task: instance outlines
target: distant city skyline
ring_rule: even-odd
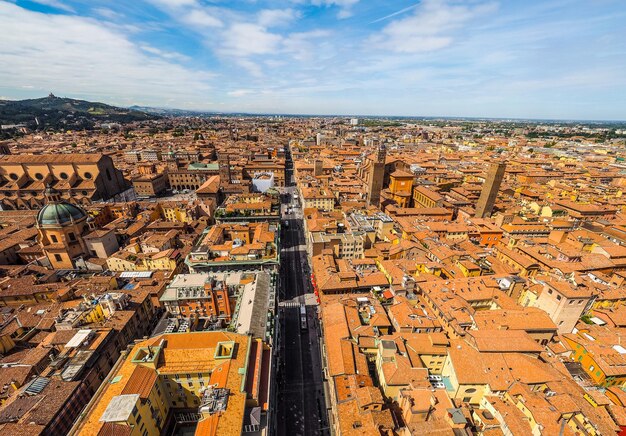
[[[449,1],[443,0],[403,1],[327,0],[250,1],[140,0],[129,2],[66,0],[0,1],[0,99],[38,98],[48,94],[97,101],[120,106],[135,105],[209,111],[288,114],[474,117],[537,119],[626,120],[626,4],[619,0],[492,1],[488,0]]]

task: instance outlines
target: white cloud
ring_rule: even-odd
[[[0,86],[6,89],[17,89],[25,85],[36,84],[38,89],[57,93],[61,95],[88,95],[95,98],[102,97],[123,105],[127,99],[145,103],[157,103],[167,98],[184,99],[200,99],[209,92],[212,74],[205,71],[193,71],[173,61],[178,55],[152,48],[140,47],[131,42],[119,29],[93,19],[66,15],[44,14],[23,9],[11,3],[0,2],[0,65],[11,67],[0,69]]]
[[[229,10],[212,6],[207,6],[196,0],[146,0],[169,15],[175,20],[190,26],[200,33],[211,33],[215,28],[224,27],[224,18],[225,18],[233,15]]]
[[[330,31],[320,30],[282,34],[270,32],[266,27],[253,23],[236,22],[219,33],[217,53],[226,60],[230,60],[256,78],[262,78],[266,69],[274,69],[289,65],[297,65],[292,61],[298,61],[299,65],[303,65],[307,62],[324,60],[326,55],[319,52],[330,53],[334,51],[324,44],[324,38],[330,36]]]
[[[444,0],[424,0],[411,16],[393,21],[378,34],[373,36],[369,41],[380,48],[403,53],[415,53],[433,51],[449,46],[454,39],[453,34],[473,19],[496,9],[496,3],[473,3],[469,5],[464,5]]]
[[[246,58],[235,58],[235,62],[239,67],[243,68],[251,75],[260,79],[263,75],[263,71],[259,63]]]
[[[106,18],[110,20],[118,19],[122,17],[123,17],[123,15],[109,8],[101,7],[97,7],[99,8],[94,8],[94,12],[100,16]]]
[[[249,89],[236,89],[238,90],[234,90],[227,93],[229,96],[236,97],[242,97],[254,93],[254,91]]]
[[[206,11],[201,9],[193,9],[193,10],[185,14],[181,17],[182,21],[186,23],[194,26],[203,27],[222,27],[223,25],[222,21]]]
[[[292,9],[267,9],[259,12],[258,17],[258,23],[262,26],[268,27],[283,26],[289,24],[293,21],[299,17],[299,13]]]
[[[197,0],[147,0],[150,2],[158,6],[166,7],[171,8],[177,8],[191,6],[195,6],[198,4]]]
[[[189,61],[190,59],[189,57],[179,53],[162,50],[152,46],[147,45],[143,45],[139,47],[144,51],[151,54],[156,55],[165,59],[178,61],[183,62]]]
[[[260,25],[251,23],[233,23],[223,35],[223,44],[220,50],[225,54],[240,57],[244,57],[252,55],[269,54],[277,50],[282,39],[280,35],[268,32],[266,28]]]
[[[316,59],[321,59],[317,50],[319,47],[317,40],[328,37],[332,33],[324,30],[313,30],[315,31],[291,33],[284,39],[282,44],[285,52],[291,54],[294,59],[301,61],[310,61]]]
[[[303,61],[314,59],[316,47],[311,40],[329,34],[317,30],[306,32],[286,33],[273,29],[288,26],[301,17],[301,12],[294,8],[276,9],[262,9],[253,13],[247,13],[222,7],[207,6],[196,0],[148,0],[180,23],[188,25],[192,31],[196,32],[208,49],[214,52],[222,60],[244,70],[255,78],[262,78],[265,68],[271,68],[272,60],[284,63],[285,59],[276,59],[281,56],[291,60]],[[324,5],[335,5],[346,8],[359,0],[322,0]],[[189,2],[189,7],[182,7],[184,2]],[[320,0],[312,0],[321,5]]]
[[[217,28],[223,26],[223,22],[218,16],[218,9],[213,7],[205,7],[197,0],[147,0],[147,1],[165,12],[176,20],[191,26],[201,31],[205,28]]]
[[[263,62],[268,68],[270,68],[275,69],[284,67],[289,64],[284,60],[272,59],[268,59]]]

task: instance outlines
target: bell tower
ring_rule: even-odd
[[[386,155],[386,147],[382,142],[378,147],[375,156],[376,160],[371,163],[370,172],[368,180],[368,204],[375,206],[379,206],[380,202],[380,195],[383,185]]]

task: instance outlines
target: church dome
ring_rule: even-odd
[[[80,208],[66,202],[55,202],[45,205],[39,212],[37,218],[37,222],[39,226],[63,226],[74,223],[86,217],[86,213]]]

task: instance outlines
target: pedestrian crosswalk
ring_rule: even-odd
[[[282,248],[281,251],[284,252],[298,252],[304,254],[306,251],[306,245],[301,245],[303,244],[300,245],[287,248]]]
[[[282,307],[293,308],[298,308],[302,304],[296,301],[283,301],[285,302],[281,302],[278,304]]]

